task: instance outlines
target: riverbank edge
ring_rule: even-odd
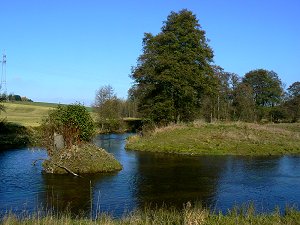
[[[299,224],[300,218],[300,211],[293,208],[286,208],[282,214],[278,208],[277,208],[272,212],[266,214],[264,213],[256,213],[254,206],[250,205],[242,207],[236,207],[224,214],[220,212],[211,212],[208,210],[197,205],[193,206],[189,203],[187,203],[182,210],[171,208],[164,208],[164,207],[153,209],[147,208],[147,207],[142,210],[137,210],[128,214],[126,214],[121,218],[116,218],[106,213],[99,214],[93,219],[82,216],[73,216],[67,212],[59,215],[56,213],[46,213],[46,216],[41,212],[34,215],[17,216],[12,213],[7,213],[0,222],[4,225],[17,224],[15,225],[32,224],[42,224],[46,225],[59,224],[101,224],[105,225],[124,224],[133,225],[162,224],[172,224],[176,225],[183,224],[217,224],[221,225],[240,224],[290,224]]]
[[[138,151],[195,156],[207,155],[248,156],[266,156],[289,155],[300,155],[300,123],[288,124],[264,124],[244,123],[240,122],[234,123],[209,123],[177,124],[161,128],[157,128],[150,133],[143,136],[137,135],[129,137],[125,146],[126,150]]]
[[[22,125],[15,123],[3,121],[0,121],[0,149],[3,150],[7,150],[15,148],[31,147],[37,143],[38,138],[36,135],[36,128],[22,126]]]

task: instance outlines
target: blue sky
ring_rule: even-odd
[[[127,91],[133,83],[129,77],[132,66],[136,66],[136,61],[142,50],[142,40],[144,32],[158,33],[163,23],[171,11],[178,11],[184,8],[191,10],[197,17],[201,26],[206,32],[206,37],[210,40],[209,45],[213,48],[215,64],[219,65],[229,72],[234,72],[242,76],[247,72],[254,69],[262,68],[275,71],[287,86],[300,79],[300,0],[294,0],[156,0],[149,1],[135,0],[84,0],[25,0],[0,0],[1,29],[0,34],[0,51],[5,50],[7,57],[7,92],[29,97],[35,101],[69,103],[80,102],[90,106],[94,101],[96,90],[105,85],[111,84],[119,97],[127,98]]]

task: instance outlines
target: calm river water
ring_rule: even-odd
[[[300,206],[300,157],[287,156],[277,157],[244,157],[222,156],[215,157],[209,156],[194,157],[178,155],[158,154],[130,151],[124,149],[126,137],[130,134],[99,135],[95,140],[96,145],[104,148],[115,156],[123,166],[123,170],[119,172],[99,175],[91,175],[79,178],[68,175],[56,175],[42,174],[41,161],[35,166],[31,165],[34,160],[47,157],[46,151],[37,149],[31,151],[20,149],[0,152],[0,211],[2,215],[7,211],[13,211],[17,213],[28,212],[34,212],[38,210],[49,209],[60,211],[68,207],[76,214],[82,212],[90,213],[92,208],[93,214],[100,212],[108,212],[116,216],[120,216],[127,212],[149,204],[153,206],[162,204],[180,207],[185,203],[199,201],[205,206],[213,210],[226,212],[228,208],[245,203],[253,202],[258,211],[270,212],[277,206],[283,209],[286,205],[295,206]]]

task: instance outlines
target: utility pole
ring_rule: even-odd
[[[1,62],[2,66],[1,81],[0,88],[0,92],[2,92],[2,94],[7,94],[6,78],[6,55],[4,52],[2,55],[2,60]]]

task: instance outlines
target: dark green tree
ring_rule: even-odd
[[[294,82],[293,84],[288,87],[287,92],[288,97],[286,102],[282,105],[283,110],[286,112],[286,118],[290,120],[292,122],[297,122],[300,118],[300,82]]]
[[[216,82],[214,78],[211,63],[213,60],[213,51],[208,45],[204,30],[202,30],[195,15],[190,11],[182,9],[179,13],[171,12],[164,24],[159,34],[153,35],[149,33],[145,33],[143,41],[143,53],[138,59],[137,66],[132,69],[131,77],[135,82],[136,91],[135,92],[139,101],[139,110],[143,117],[150,119],[156,123],[165,124],[171,122],[186,121],[190,121],[196,118],[199,113],[202,97],[206,94],[212,93]]]
[[[239,120],[248,122],[252,122],[255,121],[256,117],[256,111],[255,102],[253,98],[253,89],[249,86],[247,84],[241,83],[237,85],[233,92],[233,101],[232,106],[233,104],[232,118],[235,120]]]
[[[298,81],[296,82],[295,82],[291,85],[287,88],[289,89],[287,89],[289,98],[293,98],[299,96],[300,94],[300,82]]]
[[[214,109],[214,117],[218,120],[230,120],[231,118],[232,107],[234,90],[236,90],[235,89],[239,83],[240,79],[237,74],[232,73],[224,71],[224,69],[218,66],[213,66],[214,72],[214,74],[217,80],[217,91],[215,97],[210,101],[215,104]]]
[[[282,99],[283,93],[282,83],[280,79],[277,74],[273,71],[270,71],[262,69],[256,69],[258,70],[253,70],[245,74],[245,76],[243,79],[243,83],[251,87],[253,91],[253,95],[255,102],[258,107],[266,107],[275,106],[279,104]]]

